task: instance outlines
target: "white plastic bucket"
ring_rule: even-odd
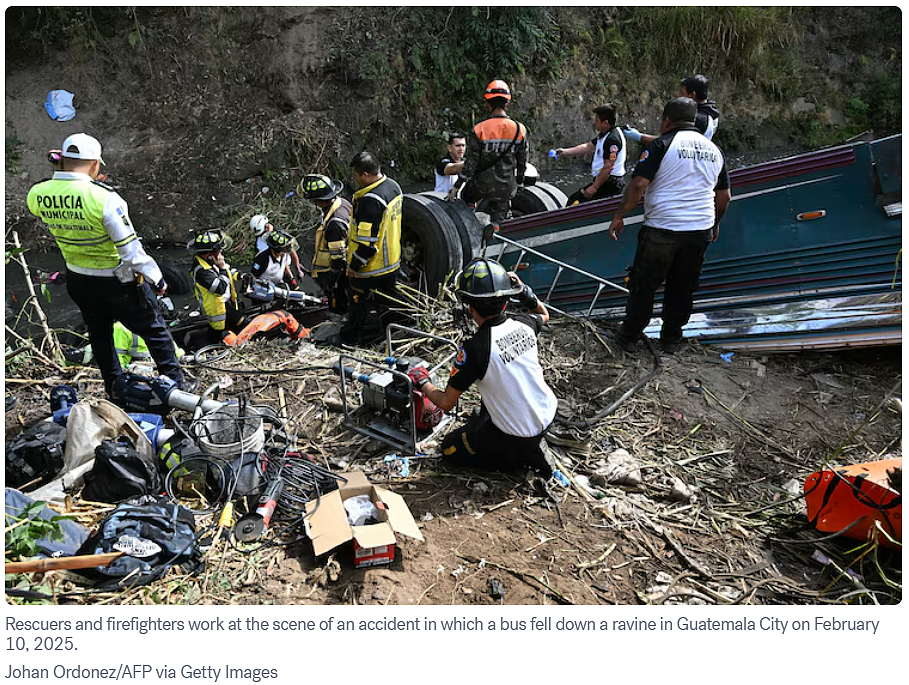
[[[198,439],[199,448],[206,454],[226,459],[232,459],[245,453],[262,451],[265,440],[265,434],[263,418],[256,407],[247,405],[243,419],[239,418],[239,406],[234,403],[206,413],[193,423],[193,432]]]

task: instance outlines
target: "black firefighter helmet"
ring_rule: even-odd
[[[504,267],[496,261],[488,258],[476,258],[465,267],[458,279],[456,293],[460,300],[466,304],[472,305],[481,316],[491,316],[501,311],[509,298],[517,296],[522,292],[522,288],[514,283]]]

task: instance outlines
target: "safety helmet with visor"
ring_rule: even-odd
[[[229,237],[224,235],[221,229],[209,229],[199,233],[191,239],[187,247],[192,253],[201,255],[218,252],[229,248],[233,241]]]
[[[302,179],[298,187],[298,191],[306,200],[330,200],[336,197],[340,193],[343,188],[343,184],[324,175],[313,174],[309,174]]]

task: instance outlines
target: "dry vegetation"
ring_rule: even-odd
[[[304,343],[255,342],[194,370],[203,386],[222,380],[226,396],[245,395],[252,403],[269,405],[285,417],[289,444],[333,470],[363,469],[373,481],[402,493],[422,528],[426,543],[402,540],[397,560],[388,567],[354,571],[344,551],[316,560],[300,529],[282,530],[264,546],[219,539],[206,551],[206,570],[194,577],[173,572],[153,585],[111,593],[64,596],[76,587],[59,572],[46,578],[60,602],[231,604],[289,603],[420,604],[620,604],[895,603],[901,600],[900,554],[869,543],[826,537],[807,527],[800,483],[825,463],[862,462],[901,452],[901,415],[887,403],[899,390],[899,351],[835,355],[735,356],[729,364],[720,359],[719,351],[691,343],[677,356],[663,359],[656,376],[602,419],[586,424],[656,368],[647,350],[631,357],[611,348],[600,331],[586,321],[554,320],[540,340],[548,378],[561,400],[559,422],[547,439],[569,485],[534,481],[524,475],[449,471],[430,446],[425,455],[410,455],[410,475],[401,478],[399,462],[385,463],[389,449],[344,427],[339,410],[339,380],[326,368],[337,360],[338,350]],[[449,313],[450,293],[443,306],[404,290],[401,309],[420,311],[422,328],[457,338],[464,334]],[[73,374],[35,367],[31,384],[19,384],[20,416],[34,420],[48,385]],[[625,449],[638,466],[640,478],[619,486],[597,477],[617,448]],[[73,498],[69,513],[85,524],[94,524],[110,509]],[[81,393],[97,394],[94,369],[82,369],[76,381]],[[414,340],[412,352],[431,357],[439,353]],[[199,516],[199,531],[217,527],[214,517]]]

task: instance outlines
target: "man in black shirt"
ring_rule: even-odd
[[[697,115],[694,127],[711,141],[718,127],[720,114],[716,107],[716,101],[707,99],[708,87],[708,79],[704,76],[699,74],[692,76],[687,76],[681,80],[680,96],[692,99],[697,103]]]
[[[711,141],[718,127],[720,115],[715,101],[707,99],[708,82],[705,76],[701,75],[687,76],[681,80],[680,97],[685,97],[694,100],[697,105],[697,113],[695,121],[695,128],[709,140]],[[632,127],[624,126],[623,130],[628,140],[637,141],[646,147],[658,137],[650,134],[644,134]]]
[[[696,104],[692,99],[679,97],[665,105],[659,137],[644,150],[609,229],[610,236],[617,241],[624,227],[623,217],[644,199],[644,221],[638,237],[638,245],[628,282],[629,294],[626,306],[626,316],[617,334],[617,342],[626,350],[631,350],[651,318],[655,293],[665,280],[662,316],[661,342],[665,353],[675,352],[682,340],[682,328],[689,320],[706,248],[719,236],[719,225],[730,199],[729,180],[722,152],[695,128]]]

